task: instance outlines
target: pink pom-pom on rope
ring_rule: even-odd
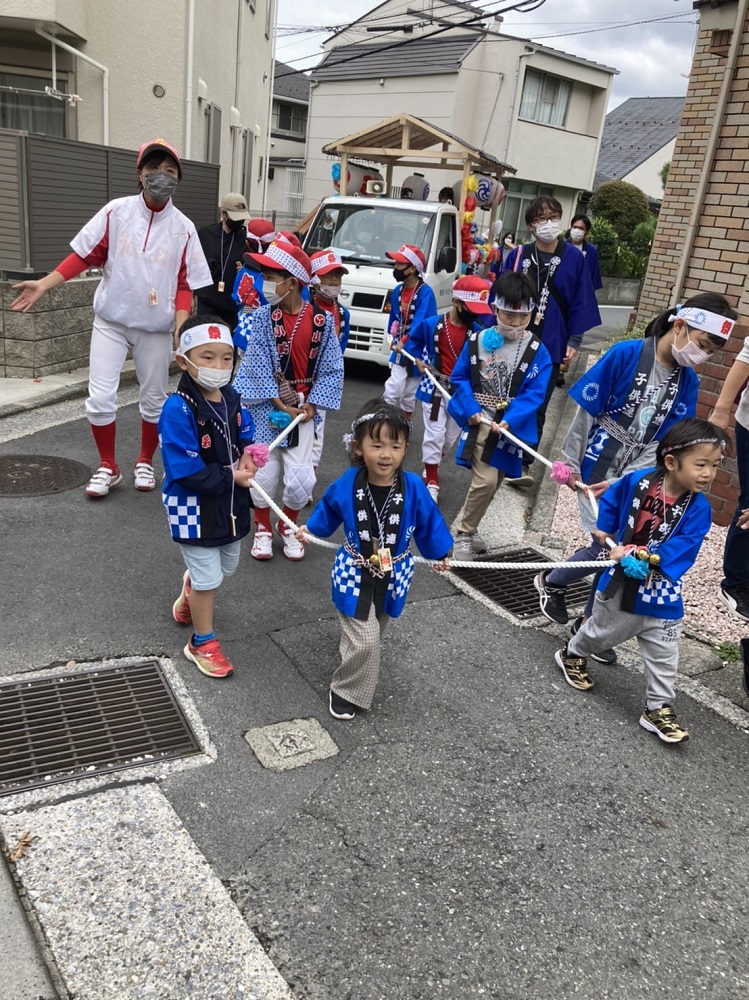
[[[572,468],[565,463],[560,461],[553,461],[550,476],[553,481],[561,485],[568,485],[571,479],[574,474]]]
[[[246,447],[245,451],[253,460],[258,469],[262,468],[269,462],[269,446],[265,443],[256,443]]]

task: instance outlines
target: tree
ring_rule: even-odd
[[[621,239],[628,240],[637,225],[650,219],[650,212],[648,202],[644,193],[636,186],[623,181],[614,180],[602,183],[594,192],[590,201],[590,209],[593,216],[605,218],[614,228]]]
[[[666,186],[670,168],[671,161],[667,161],[662,167],[659,173],[660,178],[664,192]]]

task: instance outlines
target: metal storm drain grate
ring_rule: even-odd
[[[39,679],[0,685],[0,796],[62,782],[199,753],[201,748],[158,662],[149,660],[135,665],[104,667]]]
[[[453,569],[453,573],[517,618],[524,619],[540,616],[538,594],[532,582],[538,570],[504,570]],[[504,552],[496,555],[478,557],[485,562],[551,562],[548,556],[531,548],[523,548]],[[587,579],[570,585],[567,589],[567,608],[586,604],[591,580]]]
[[[80,486],[88,482],[92,469],[78,462],[54,456],[20,455],[0,455],[0,496],[43,496],[66,491]]]

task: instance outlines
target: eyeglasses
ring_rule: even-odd
[[[534,219],[532,224],[536,225],[537,224],[542,223],[546,221],[558,222],[562,219],[560,214],[550,214],[552,215],[540,216]]]

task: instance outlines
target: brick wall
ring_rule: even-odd
[[[673,290],[702,169],[711,169],[681,296],[682,301],[702,290],[723,293],[740,314],[740,321],[725,349],[700,369],[701,388],[697,415],[707,417],[729,368],[749,332],[749,123],[749,20],[735,29],[742,32],[735,77],[731,87],[713,164],[705,164],[706,149],[715,121],[715,111],[727,64],[725,54],[714,51],[714,29],[701,25],[689,85],[647,273],[638,308],[638,323],[643,323],[673,303]],[[729,458],[717,477],[711,495],[715,523],[727,525],[734,511],[738,493],[735,462]]]

